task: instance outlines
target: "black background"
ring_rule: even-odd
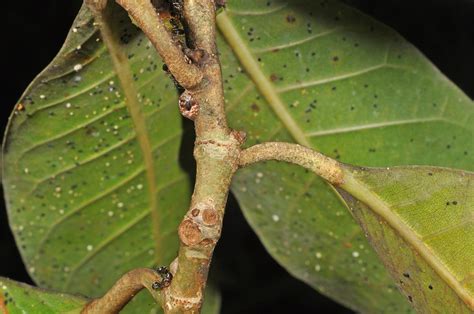
[[[231,198],[224,225],[224,232],[215,254],[214,262],[218,270],[219,284],[223,297],[222,313],[282,313],[305,312],[351,313],[352,312],[320,295],[304,284],[293,278],[268,255],[242,216],[235,201]],[[418,0],[379,1],[375,0],[347,0],[346,2],[373,16],[394,28],[417,47],[452,80],[472,98],[474,94],[473,76],[474,72],[474,0],[442,0],[438,1]],[[80,0],[44,0],[42,1],[8,1],[2,5],[2,36],[1,81],[2,91],[0,95],[2,105],[1,128],[2,134],[10,112],[23,91],[35,76],[48,64],[58,51],[80,6]],[[32,282],[25,270],[9,229],[3,200],[0,198],[0,276],[4,276],[28,283]]]

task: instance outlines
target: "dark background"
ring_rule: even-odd
[[[309,312],[351,313],[352,312],[320,295],[304,284],[293,278],[268,255],[253,232],[245,221],[235,201],[231,198],[224,225],[224,232],[215,254],[214,262],[220,270],[220,287],[223,297],[223,313],[276,313]],[[473,76],[474,72],[474,0],[400,0],[396,1],[360,0],[345,0],[349,4],[358,8],[394,28],[417,47],[452,80],[472,98],[474,94]],[[44,0],[42,1],[9,1],[2,5],[2,56],[1,60],[2,86],[1,100],[2,104],[0,132],[3,133],[10,112],[23,91],[31,81],[53,58],[62,44],[68,30],[80,6],[80,0]],[[8,226],[2,192],[0,198],[0,275],[28,283],[32,282],[25,270]],[[244,248],[245,252],[235,252],[235,247]],[[259,295],[258,302],[253,296]]]

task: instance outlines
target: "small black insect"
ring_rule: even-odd
[[[173,276],[165,266],[160,266],[162,267],[158,267],[155,271],[161,276],[161,281],[157,281],[153,282],[152,287],[152,289],[157,290],[159,290],[168,287],[171,283]]]
[[[173,16],[181,17],[181,14],[183,10],[183,1],[181,0],[171,0],[169,1],[170,5],[170,10]]]
[[[176,18],[173,17],[169,20],[172,27],[172,31],[173,35],[177,36],[181,36],[185,34],[185,32],[180,23]]]

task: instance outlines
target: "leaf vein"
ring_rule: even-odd
[[[262,10],[258,11],[257,10],[253,11],[226,9],[226,12],[235,15],[240,15],[244,16],[246,15],[257,16],[268,15],[279,11],[285,8],[288,4],[289,3],[285,3],[283,4],[266,10]]]
[[[237,57],[261,93],[265,98],[276,115],[285,126],[294,139],[300,144],[307,146],[311,145],[305,136],[302,130],[288,111],[280,98],[274,87],[259,67],[253,55],[248,49],[237,31],[228,16],[223,12],[217,16],[217,24],[221,32],[228,43],[233,49]]]
[[[350,132],[387,127],[421,123],[438,122],[445,122],[451,124],[458,125],[456,122],[450,121],[441,117],[430,117],[428,118],[419,118],[399,120],[389,121],[360,125],[350,126],[324,130],[314,131],[306,133],[307,136],[312,137],[326,136],[331,135]]]
[[[145,169],[144,167],[139,167],[127,177],[122,180],[108,189],[103,191],[87,201],[81,204],[77,207],[69,211],[65,214],[59,219],[53,222],[47,226],[49,229],[45,234],[41,240],[39,246],[38,251],[44,246],[45,242],[51,233],[62,223],[68,219],[73,215],[94,203],[110,194],[131,181],[137,177],[142,174]],[[177,136],[181,135],[181,132],[180,132],[167,139],[158,145],[157,148],[160,147]]]
[[[342,28],[338,27],[336,28],[330,29],[314,35],[298,40],[279,45],[257,49],[253,49],[252,52],[256,53],[260,53],[271,52],[288,48],[300,45],[307,42],[332,34],[342,29]]]
[[[144,219],[151,214],[151,209],[147,208],[133,219],[128,222],[123,226],[100,243],[94,247],[95,248],[82,259],[73,267],[72,267],[70,272],[69,277],[65,284],[64,290],[68,290],[68,287],[71,281],[75,277],[74,275],[78,270],[101,251],[101,250],[115,241],[126,232],[138,224]],[[159,191],[169,186],[173,185],[182,181],[188,177],[185,175],[181,175],[175,179],[167,181],[163,186],[158,187],[154,193],[159,193]]]

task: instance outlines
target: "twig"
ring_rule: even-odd
[[[199,313],[203,302],[203,295],[212,256],[216,244],[220,237],[225,207],[232,177],[237,169],[242,137],[240,132],[232,132],[228,129],[224,107],[224,99],[221,70],[215,43],[215,9],[213,0],[183,0],[184,15],[190,34],[189,40],[195,51],[202,52],[199,62],[200,67],[203,72],[203,83],[199,89],[183,93],[183,102],[191,102],[200,109],[195,118],[196,141],[194,151],[197,166],[196,181],[190,207],[179,227],[178,231],[181,243],[177,259],[172,263],[171,270],[176,269],[171,287],[163,290],[164,300],[164,309],[166,313]]]
[[[188,24],[188,29],[191,41],[195,47],[211,53],[216,53],[215,31],[215,6],[213,1],[201,0],[184,0],[183,9],[184,17]]]
[[[140,291],[144,288],[148,289],[155,299],[159,302],[161,302],[161,298],[160,291],[153,289],[154,284],[159,283],[163,280],[162,276],[152,269],[140,268],[131,271],[122,276],[105,295],[88,303],[81,312],[81,314],[113,314],[117,313]]]
[[[117,3],[125,9],[150,40],[162,58],[171,73],[180,85],[187,89],[191,89],[197,86],[202,81],[202,74],[200,70],[196,65],[192,64],[190,59],[184,53],[181,48],[173,39],[169,32],[164,25],[162,20],[152,4],[150,0],[117,0]]]
[[[341,166],[338,162],[315,151],[301,145],[279,142],[270,142],[256,145],[242,151],[239,160],[239,166],[243,167],[259,161],[274,160],[283,161],[299,165],[308,169],[335,185],[339,185],[343,183],[343,174]]]
[[[189,32],[189,42],[193,45],[194,51],[198,51],[202,53],[200,60],[200,67],[204,76],[202,89],[194,91],[190,91],[190,93],[198,104],[200,113],[195,120],[195,124],[196,134],[198,138],[210,138],[215,137],[225,138],[229,136],[230,132],[227,126],[226,117],[224,106],[224,96],[220,64],[216,44],[216,35],[215,6],[213,0],[183,0],[183,14],[186,21]]]

